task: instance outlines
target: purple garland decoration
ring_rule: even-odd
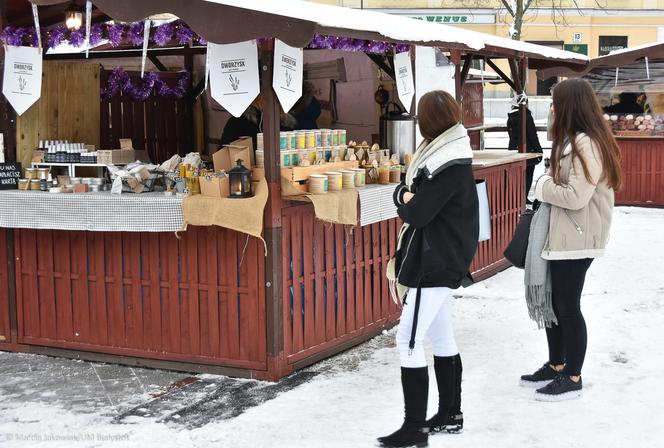
[[[148,99],[153,92],[160,96],[180,99],[184,97],[188,88],[190,77],[190,73],[186,71],[181,72],[181,76],[175,87],[168,86],[166,82],[161,79],[158,73],[154,72],[146,72],[140,84],[134,85],[129,74],[120,67],[113,70],[109,76],[106,86],[101,88],[101,97],[108,100],[121,93],[136,101],[144,101]]]
[[[379,54],[409,51],[410,45],[404,44],[396,44],[380,41],[372,41],[327,35],[316,34],[312,39],[307,48],[314,49],[332,49],[355,52],[361,52]],[[116,47],[128,43],[134,46],[142,46],[143,38],[144,22],[136,22],[131,24],[96,24],[91,27],[90,43],[93,47],[100,44],[103,39],[108,39],[111,46]],[[198,43],[205,46],[208,41],[197,35],[190,27],[180,20],[177,20],[154,27],[151,32],[150,41],[158,47],[164,47],[174,40],[181,45]],[[85,42],[85,33],[82,29],[69,31],[63,24],[49,30],[44,33],[47,48],[53,48],[65,42],[77,48],[83,46]],[[27,45],[37,47],[37,38],[34,27],[5,27],[0,34],[0,41],[13,46]]]

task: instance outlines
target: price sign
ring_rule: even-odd
[[[18,181],[21,177],[21,163],[0,163],[0,190],[17,189],[18,187]]]

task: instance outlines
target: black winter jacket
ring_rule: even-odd
[[[410,288],[441,287],[457,288],[469,278],[468,271],[478,245],[479,225],[479,206],[472,166],[468,164],[456,164],[446,168],[431,179],[421,175],[413,181],[414,197],[407,203],[403,203],[403,195],[408,190],[403,182],[394,192],[394,201],[397,206],[399,216],[410,225],[402,240],[401,248],[396,255],[396,270],[399,283]]]
[[[527,152],[534,153],[543,153],[542,148],[537,134],[537,130],[531,113],[529,109],[526,109],[526,136]],[[520,137],[520,115],[517,111],[512,113],[508,114],[507,127],[509,138],[508,150],[518,150]],[[529,165],[534,165],[540,162],[541,158],[536,159],[530,159],[528,162]]]

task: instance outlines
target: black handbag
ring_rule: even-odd
[[[518,223],[511,241],[508,245],[503,254],[508,261],[514,266],[518,268],[524,269],[528,244],[531,223],[534,215],[539,205],[539,201],[535,201],[533,204],[533,209],[527,209],[521,216]]]

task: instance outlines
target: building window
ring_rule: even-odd
[[[613,51],[623,49],[628,47],[628,36],[599,36],[599,50],[598,52],[599,56],[603,56],[607,55]]]

